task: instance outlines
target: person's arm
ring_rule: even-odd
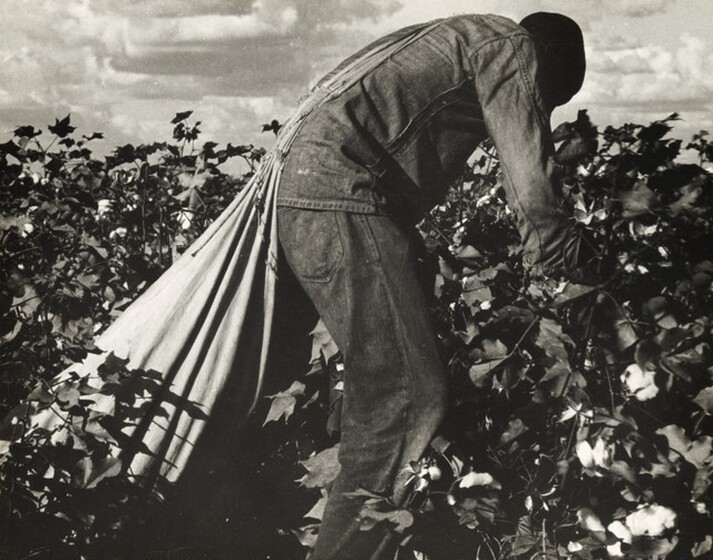
[[[552,145],[548,113],[536,82],[537,63],[534,43],[526,34],[496,40],[482,47],[471,56],[477,93],[487,127],[499,155],[508,203],[517,216],[517,224],[522,240],[524,266],[536,274],[562,266],[561,259],[564,241],[569,223],[557,199],[553,182]]]

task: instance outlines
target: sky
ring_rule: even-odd
[[[106,152],[121,144],[170,139],[173,115],[189,109],[202,124],[202,139],[221,143],[271,145],[273,135],[261,133],[261,123],[286,119],[310,86],[342,59],[380,35],[410,24],[462,13],[496,13],[518,20],[534,11],[558,11],[575,19],[583,28],[589,67],[582,91],[553,115],[553,125],[574,118],[579,109],[587,108],[595,124],[648,123],[676,111],[683,116],[673,134],[684,139],[703,128],[713,130],[713,38],[710,33],[713,11],[711,0],[137,0],[0,0],[3,33],[0,40],[0,142],[8,138],[16,126],[29,124],[42,128],[69,113],[80,132],[102,131],[106,139],[96,147]]]

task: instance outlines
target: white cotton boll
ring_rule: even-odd
[[[119,237],[117,238],[125,238],[128,232],[127,228],[123,227],[118,227],[109,233],[109,238],[112,239]]]
[[[597,532],[604,532],[605,528],[596,514],[590,508],[581,508],[577,513],[579,524],[586,530]]]
[[[97,203],[97,214],[99,218],[103,218],[112,211],[112,201],[108,199],[100,199]]]
[[[572,541],[567,544],[567,550],[570,552],[574,553],[583,550],[583,546],[580,543]]]
[[[178,222],[182,230],[187,230],[191,228],[193,224],[194,214],[191,210],[182,210],[178,213],[177,218]]]
[[[23,236],[31,235],[34,232],[35,228],[34,224],[30,222],[26,222],[23,226]]]
[[[607,546],[606,549],[610,557],[623,557],[624,555],[621,548],[621,542],[619,541],[615,543]]]
[[[583,165],[581,163],[577,168],[577,174],[583,177],[587,177],[591,175],[590,171]]]
[[[580,416],[584,420],[593,418],[594,414],[594,410],[585,410],[583,403],[579,403],[572,405],[570,403],[560,416],[559,421],[562,422],[568,421],[576,416]]]
[[[579,442],[575,449],[577,456],[584,467],[588,469],[593,469],[597,467],[607,468],[611,465],[614,447],[601,438],[597,438],[593,448],[587,441]]]
[[[613,534],[621,541],[627,544],[631,544],[632,540],[632,534],[628,527],[620,520],[615,520],[607,526],[607,529]]]
[[[461,479],[458,485],[461,488],[470,488],[474,486],[488,486],[493,484],[494,480],[492,476],[488,473],[483,473],[471,472],[465,476]]]
[[[577,444],[575,450],[578,458],[583,467],[590,469],[594,468],[595,464],[593,454],[593,450],[590,444],[586,441],[582,441]]]
[[[592,456],[595,464],[600,467],[607,468],[612,464],[613,446],[608,444],[605,440],[598,438],[592,450]]]
[[[476,207],[479,208],[487,204],[489,204],[492,198],[490,195],[485,195],[476,200]]]
[[[648,400],[653,398],[658,394],[659,390],[655,383],[655,371],[645,371],[637,364],[631,364],[620,377],[622,382],[630,393],[634,395],[637,400],[642,401]]]
[[[672,510],[666,507],[656,504],[651,504],[633,512],[626,517],[625,523],[633,536],[657,536],[662,534],[665,530],[674,528],[676,523],[676,513]]]
[[[653,398],[658,394],[659,390],[655,384],[652,384],[638,391],[634,396],[640,401],[644,401],[649,400]]]
[[[578,414],[578,408],[582,408],[580,403],[577,408],[571,407],[573,406],[568,406],[566,410],[560,415],[559,422],[565,422],[573,418]]]
[[[439,481],[442,476],[442,472],[440,468],[436,465],[430,465],[427,469],[427,473],[431,481]]]

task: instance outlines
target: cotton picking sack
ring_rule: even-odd
[[[385,59],[429,30],[433,23],[409,28],[388,36],[346,60],[320,82],[283,127],[272,150],[267,153],[255,175],[224,212],[185,253],[95,341],[101,353],[91,354],[84,362],[65,369],[50,383],[56,392],[79,388],[90,417],[67,416],[55,407],[30,399],[25,405],[22,422],[14,421],[25,438],[34,430],[44,429],[56,432],[55,444],[68,437],[69,431],[90,430],[99,437],[103,418],[117,413],[117,390],[103,390],[107,382],[100,369],[111,354],[128,362],[126,368],[151,372],[155,388],[141,395],[143,415],[121,429],[122,437],[106,434],[105,439],[112,444],[112,459],[89,466],[83,482],[94,485],[101,478],[124,472],[150,485],[159,479],[175,481],[182,472],[211,415],[215,404],[227,385],[234,399],[230,413],[236,426],[245,421],[257,402],[265,373],[275,304],[278,246],[275,202],[284,160],[305,118],[316,108],[339,95]],[[139,382],[130,376],[117,381],[128,386]]]

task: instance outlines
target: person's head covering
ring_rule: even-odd
[[[584,78],[586,67],[583,37],[579,25],[568,17],[561,14],[545,12],[538,12],[527,16],[520,23],[533,37],[537,46],[540,86],[548,104],[554,107],[565,104],[581,88]]]

